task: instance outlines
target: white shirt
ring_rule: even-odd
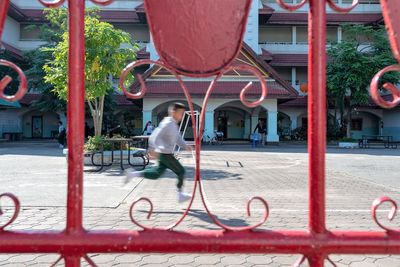
[[[171,117],[165,117],[161,122],[158,128],[156,128],[152,134],[149,139],[149,147],[158,153],[167,154],[173,154],[174,152],[175,144],[185,149],[187,146],[186,142],[183,139],[179,131],[178,123]]]

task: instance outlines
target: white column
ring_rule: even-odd
[[[267,142],[270,142],[275,143],[279,142],[279,137],[277,131],[278,117],[277,100],[275,99],[268,99],[263,102],[263,106],[267,111],[267,138]]]
[[[145,126],[148,121],[152,121],[152,110],[143,110],[143,113],[142,117],[143,119],[142,124],[142,128],[143,130]]]
[[[159,59],[159,57],[154,45],[153,39],[151,33],[150,34],[150,41],[148,45],[147,43],[146,50],[146,51],[150,53],[150,58],[151,60],[155,60]]]
[[[297,43],[297,28],[296,26],[292,26],[292,45],[296,45]]]
[[[258,115],[258,111],[257,114],[252,113],[254,114],[251,117],[251,126],[250,131],[252,134],[254,130],[258,123],[259,116]]]
[[[158,120],[157,114],[154,114],[152,117],[151,122],[152,120],[152,124],[158,126],[159,123]]]
[[[277,116],[278,112],[275,110],[268,110],[267,114],[268,118],[268,126],[267,131],[268,129],[267,138],[267,142],[279,142],[279,137],[277,133],[277,122],[278,124]]]
[[[253,0],[252,3],[247,23],[246,28],[245,36],[244,37],[244,41],[258,54],[260,53],[260,49],[258,44],[259,26],[259,5],[260,1],[258,0]]]
[[[58,116],[59,116],[60,120],[63,124],[65,127],[67,124],[67,120],[66,116],[64,112],[57,112]]]
[[[297,124],[297,117],[296,115],[292,115],[290,116],[291,124],[291,130],[293,130],[297,128],[298,127]]]
[[[291,77],[292,81],[291,83],[294,88],[296,85],[297,74],[297,70],[296,67],[292,67],[291,72]]]
[[[342,28],[343,27],[339,26],[337,32],[337,38],[338,42],[341,42],[342,40]]]
[[[253,129],[251,129],[251,117],[247,114],[246,113],[244,124],[245,129],[244,130],[244,137],[242,138],[247,139],[248,139]]]
[[[204,127],[205,133],[206,134],[210,137],[214,136],[214,110],[207,110],[205,116],[205,123]]]

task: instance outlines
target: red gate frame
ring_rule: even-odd
[[[309,53],[308,136],[310,141],[308,146],[309,156],[309,231],[251,231],[266,220],[268,215],[267,202],[258,196],[248,202],[247,210],[249,214],[251,201],[256,199],[262,202],[266,209],[263,220],[256,225],[243,228],[234,228],[221,224],[208,209],[202,197],[206,210],[217,225],[221,226],[223,230],[211,231],[192,230],[181,232],[171,230],[183,219],[192,204],[178,222],[166,229],[151,229],[136,222],[132,215],[132,211],[136,202],[131,206],[131,216],[133,221],[145,230],[139,231],[124,230],[118,231],[89,231],[83,228],[82,223],[84,109],[84,54],[85,48],[83,28],[85,0],[68,0],[69,8],[69,33],[70,39],[69,62],[68,125],[70,125],[68,136],[69,151],[68,162],[67,226],[64,231],[8,231],[4,229],[17,218],[20,207],[18,199],[13,195],[8,193],[0,195],[0,198],[7,197],[14,201],[15,209],[13,217],[5,224],[0,227],[0,253],[57,253],[61,255],[57,262],[64,258],[67,267],[80,266],[80,259],[84,257],[93,267],[95,264],[86,254],[91,253],[258,253],[303,254],[303,256],[294,266],[298,266],[308,258],[310,266],[323,266],[326,258],[331,254],[400,254],[400,231],[385,227],[376,219],[376,210],[383,202],[392,203],[392,209],[388,219],[393,219],[397,209],[396,203],[388,197],[383,197],[374,201],[371,209],[373,218],[384,231],[380,232],[354,231],[329,231],[325,224],[325,179],[326,87],[326,55],[325,51],[326,35],[326,2],[333,9],[340,12],[348,12],[358,4],[357,0],[348,8],[340,8],[331,0],[304,0],[296,5],[289,5],[280,0],[276,0],[282,7],[293,11],[309,3]],[[395,45],[399,38],[396,34],[400,5],[398,0],[381,0],[386,25],[390,25],[391,19],[396,20],[392,26],[388,26],[391,44],[397,59],[399,54]],[[399,103],[400,92],[394,85],[388,84],[383,86],[393,94],[393,102],[386,102],[380,98],[378,81],[385,71],[400,71],[399,64],[383,69],[371,82],[371,94],[378,104],[384,107],[393,107]],[[1,60],[0,64],[14,68],[20,76],[21,83],[18,93],[12,97],[2,94],[11,77],[4,77],[0,82],[0,98],[12,101],[21,100],[26,90],[26,80],[22,71],[12,63]],[[260,99],[252,103],[245,100],[245,94],[252,84],[248,84],[243,90],[240,97],[243,103],[249,106],[255,106],[263,100],[266,94],[265,84],[257,72],[246,67],[234,67],[251,72],[261,79],[262,91]],[[129,64],[122,76],[137,65],[150,63],[157,64],[169,69],[179,79],[188,101],[190,97],[177,71],[165,62],[143,61]],[[200,136],[196,136],[196,183],[200,188],[200,194],[203,195],[200,179]],[[9,0],[0,0],[0,38],[8,10]],[[217,80],[232,66],[220,71],[207,92],[203,107],[205,107]],[[66,0],[55,0],[51,1],[39,0],[46,7],[56,7],[63,4]],[[142,79],[137,77],[142,84],[142,91],[136,94],[126,92],[128,97],[137,98],[143,96],[146,90]],[[110,4],[112,0],[90,0],[102,5]],[[151,204],[150,217],[152,210],[152,205],[149,199],[144,198],[138,201],[147,201]],[[122,89],[127,91],[120,81]]]

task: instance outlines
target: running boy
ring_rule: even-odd
[[[169,169],[175,173],[178,179],[177,190],[178,202],[183,202],[191,199],[191,195],[182,192],[185,170],[179,161],[175,158],[174,153],[175,145],[177,145],[184,149],[191,150],[191,147],[187,145],[180,134],[178,124],[182,120],[186,107],[181,103],[175,103],[169,106],[168,111],[169,116],[162,120],[158,128],[155,129],[149,139],[149,150],[155,152],[158,156],[158,166],[141,171],[129,172],[127,174],[127,178],[142,177],[149,179],[159,179],[166,169]]]

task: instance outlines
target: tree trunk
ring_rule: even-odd
[[[99,116],[98,126],[100,130],[98,131],[100,131],[100,135],[101,135],[101,131],[103,122],[103,116],[104,106],[104,102],[105,96],[101,96],[99,100],[100,103],[99,104],[98,112]]]
[[[102,121],[103,113],[104,101],[104,97],[101,97],[99,100],[95,99],[93,104],[91,101],[88,101],[88,103],[91,113],[93,121],[94,128],[94,132],[95,136],[101,136],[102,132]]]
[[[351,138],[351,131],[352,115],[352,108],[350,104],[348,106],[347,117],[347,121],[346,136],[347,138]]]

